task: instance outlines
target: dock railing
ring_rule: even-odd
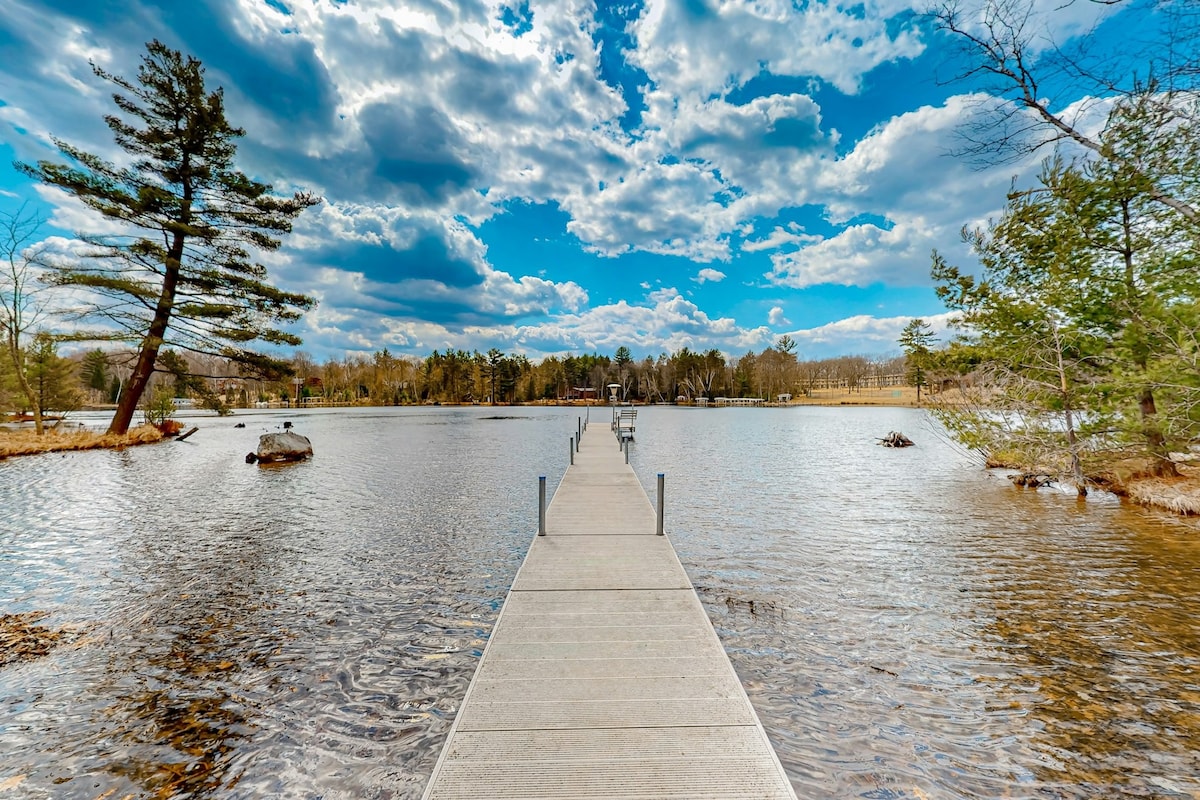
[[[636,409],[632,407],[613,407],[613,414],[612,429],[618,441],[625,441],[634,439],[635,424],[637,413]]]

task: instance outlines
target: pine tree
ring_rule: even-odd
[[[917,389],[917,401],[919,406],[921,398],[921,386],[925,383],[927,370],[931,359],[931,346],[935,341],[933,330],[923,319],[915,318],[904,328],[898,341],[906,356],[907,378]]]
[[[960,443],[984,453],[990,461],[1030,472],[1067,475],[1081,497],[1088,494],[1084,458],[1095,446],[1096,432],[1106,430],[1109,421],[1100,411],[1097,360],[1104,341],[1063,310],[1070,298],[1080,264],[1077,252],[1064,241],[1016,231],[1045,222],[1036,205],[1013,198],[1006,218],[986,231],[976,231],[967,236],[986,271],[983,282],[960,272],[934,251],[932,275],[939,284],[936,291],[949,307],[962,313],[957,323],[965,333],[945,359],[957,358],[975,374],[975,384],[947,401],[932,404],[931,411]],[[1024,269],[1026,260],[1035,256],[1039,259],[1039,269]]]
[[[281,290],[267,282],[266,268],[254,260],[251,250],[275,250],[297,216],[320,199],[301,191],[289,198],[274,196],[271,185],[257,182],[235,168],[236,140],[245,132],[226,121],[222,90],[207,92],[201,62],[155,41],[148,44],[135,82],[92,66],[96,75],[118,87],[112,98],[120,113],[105,118],[117,144],[133,158],[128,166],[119,166],[56,139],[55,144],[74,165],[39,162],[36,166],[20,165],[28,175],[62,189],[127,230],[122,236],[91,237],[94,258],[58,272],[57,284],[88,289],[100,297],[89,310],[104,323],[99,330],[81,333],[78,337],[132,342],[140,351],[133,372],[124,385],[109,432],[125,433],[154,372],[160,349],[167,343],[185,350],[224,356],[265,377],[287,374],[286,362],[249,347],[258,341],[271,345],[299,345],[300,338],[277,327],[296,320],[315,303],[311,297]]]
[[[1083,458],[1126,460],[1132,453],[1145,457],[1151,474],[1169,477],[1177,472],[1169,453],[1200,435],[1199,392],[1192,359],[1200,283],[1196,263],[1200,230],[1156,200],[1141,186],[1154,164],[1177,158],[1180,165],[1200,165],[1189,138],[1162,149],[1162,140],[1139,157],[1142,175],[1127,172],[1106,161],[1048,161],[1034,189],[1011,193],[1004,215],[985,230],[964,232],[983,268],[982,281],[962,272],[934,253],[932,274],[939,295],[949,308],[962,312],[962,322],[981,356],[991,391],[986,404],[969,416],[949,408],[971,437],[1030,454],[1022,458],[1049,466],[1070,461],[1072,479],[1084,493]],[[1157,116],[1126,107],[1113,113],[1102,140],[1130,154],[1139,147],[1137,130],[1157,124]],[[1194,191],[1180,182],[1178,196],[1191,197]]]
[[[86,353],[81,364],[82,380],[86,387],[102,394],[108,388],[108,370],[107,355],[99,348]]]
[[[25,356],[26,378],[35,398],[34,412],[40,416],[49,411],[67,412],[77,410],[82,399],[78,387],[78,380],[74,363],[58,355],[56,343],[50,335],[43,332],[35,335]]]
[[[486,355],[486,365],[488,374],[490,389],[490,405],[496,405],[496,400],[497,380],[500,375],[502,363],[505,359],[504,353],[497,348],[491,348]]]

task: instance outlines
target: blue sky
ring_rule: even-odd
[[[7,0],[0,5],[0,209],[28,202],[48,219],[43,233],[60,244],[97,226],[70,198],[32,184],[11,167],[11,161],[56,158],[50,136],[118,160],[102,115],[111,112],[110,88],[90,73],[89,59],[113,73],[133,76],[145,42],[153,37],[202,59],[210,86],[225,87],[228,117],[246,130],[237,161],[245,171],[283,191],[310,189],[326,199],[302,218],[282,251],[264,259],[278,285],[316,295],[320,304],[296,329],[318,359],[381,349],[420,355],[446,347],[545,354],[631,349],[637,357],[688,347],[738,355],[791,335],[802,358],[896,352],[898,331],[914,316],[945,321],[927,278],[932,247],[969,264],[958,230],[998,214],[1012,180],[1028,180],[1041,156],[982,170],[951,156],[977,87],[943,81],[957,70],[951,46],[920,15],[924,2],[641,0],[620,3],[463,0],[61,0],[51,3]],[[1102,39],[1145,20],[1145,8],[1048,0],[1037,24],[1046,42],[1068,43],[1083,32]],[[1060,109],[1086,101],[1066,91],[1054,101]]]

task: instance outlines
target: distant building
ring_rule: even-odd
[[[572,387],[568,390],[566,400],[582,400],[586,401],[596,397],[596,389],[589,387]]]

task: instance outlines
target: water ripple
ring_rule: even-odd
[[[575,428],[574,409],[478,409],[244,412],[233,421],[197,417],[201,430],[191,441],[125,451],[51,455],[0,463],[0,601],[4,612],[48,611],[48,623],[77,633],[48,657],[0,669],[0,782],[25,776],[5,797],[398,798],[419,798],[536,524],[536,477],[548,474],[551,493],[565,468],[564,432]],[[888,409],[651,409],[642,410],[631,460],[652,495],[656,471],[668,473],[667,528],[800,796],[852,798],[981,798],[1187,797],[1199,794],[1200,708],[1200,542],[1196,526],[1095,496],[1082,505],[1060,493],[1023,491],[978,469],[934,436],[920,412]],[[318,455],[308,463],[281,469],[246,466],[241,457],[286,418],[312,438]],[[884,451],[873,440],[890,430],[905,430],[918,447]]]

